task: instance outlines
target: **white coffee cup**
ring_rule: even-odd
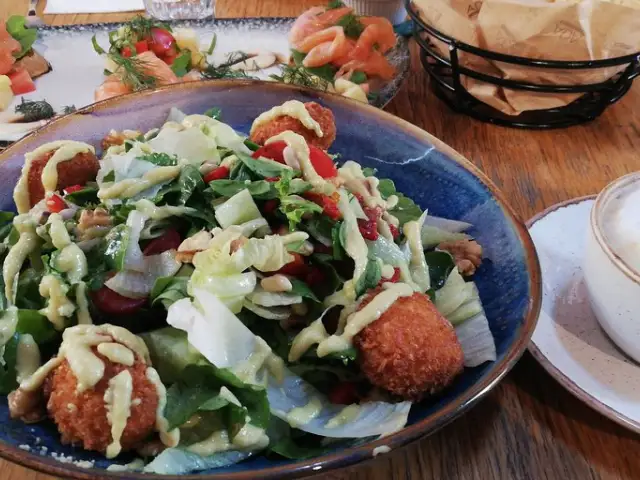
[[[609,184],[598,196],[592,208],[586,243],[586,253],[583,262],[583,271],[592,308],[601,326],[615,344],[635,360],[640,362],[640,171],[622,177]]]

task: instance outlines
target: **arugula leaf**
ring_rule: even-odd
[[[14,216],[15,218],[15,213],[6,211],[0,211],[0,242],[5,240],[10,233],[13,227],[13,223],[12,223]]]
[[[422,214],[422,210],[414,201],[403,194],[397,191],[394,182],[389,179],[381,179],[378,186],[379,191],[382,197],[385,199],[392,195],[396,195],[398,198],[398,204],[388,212],[397,217],[401,226],[405,223],[412,220],[417,220]]]
[[[229,175],[229,179],[232,180],[243,181],[243,182],[247,180],[252,181],[253,179],[251,170],[242,162],[238,162],[231,170]]]
[[[336,26],[341,26],[344,30],[344,34],[348,37],[355,39],[358,39],[364,30],[364,26],[358,19],[356,15],[352,13],[348,13],[342,17],[337,21]]]
[[[192,165],[186,165],[181,171],[177,183],[179,188],[180,194],[178,201],[180,205],[185,205],[195,192],[203,190],[207,187],[206,186],[202,177],[202,176],[196,167]]]
[[[14,334],[4,346],[2,353],[2,362],[0,362],[0,394],[6,395],[17,388],[18,384],[16,378],[16,372],[17,350],[19,339],[19,334]]]
[[[431,282],[431,288],[435,291],[441,288],[445,283],[451,272],[455,267],[455,263],[453,258],[450,253],[443,251],[431,251],[424,254],[427,265],[429,269],[429,273]]]
[[[229,198],[243,190],[247,189],[253,198],[264,200],[276,198],[276,193],[272,183],[262,180],[245,183],[245,181],[231,180],[222,179],[209,182],[210,188],[218,195]]]
[[[364,72],[356,70],[357,71],[354,71],[349,79],[352,82],[358,84],[366,83],[368,79],[366,74]]]
[[[191,65],[191,52],[188,50],[183,50],[178,57],[175,58],[171,66],[172,71],[180,78],[187,74],[190,69]]]
[[[150,293],[151,306],[155,306],[160,302],[166,310],[174,303],[179,300],[189,296],[187,290],[189,277],[183,276],[175,276],[171,277],[161,277],[156,279]]]
[[[364,167],[363,169],[362,167],[363,175],[366,177],[375,176],[376,172],[377,174],[377,169],[372,167]]]
[[[18,309],[17,314],[17,320],[15,332],[19,334],[30,334],[38,345],[49,342],[58,336],[58,332],[54,328],[50,321],[43,315],[36,310],[28,309]]]
[[[146,332],[139,334],[146,344],[149,351],[153,366],[157,371],[162,381],[165,385],[169,385],[177,381],[186,366],[192,364],[206,363],[206,360],[199,351],[194,348],[188,341],[186,332],[172,327],[166,327]]]
[[[344,256],[346,241],[346,226],[344,222],[338,222],[333,225],[331,232],[331,237],[333,249],[333,258],[337,260],[342,260]]]
[[[229,369],[220,369],[210,364],[186,365],[178,380],[167,392],[167,403],[165,414],[171,428],[181,425],[203,406],[210,411],[212,406],[221,407],[220,400],[213,401],[219,394],[221,387],[226,387],[236,396],[242,405],[242,411],[237,411],[237,405],[227,404],[232,410],[227,412],[228,418],[233,425],[228,425],[228,430],[234,434],[233,430],[244,425],[247,414],[251,417],[251,424],[263,428],[267,428],[270,418],[270,412],[266,392],[264,388],[242,382]]]
[[[281,199],[279,209],[286,216],[289,221],[289,228],[291,231],[295,231],[297,226],[302,220],[303,216],[308,213],[312,214],[315,213],[320,213],[324,210],[322,207],[310,201],[297,196],[287,196]]]
[[[310,288],[306,283],[293,277],[289,279],[291,283],[293,288],[289,293],[301,296],[304,298],[307,298],[319,303],[320,301]]]
[[[308,233],[312,237],[320,243],[324,245],[332,241],[332,232],[336,222],[326,216],[314,216],[313,218],[307,219],[301,224],[301,228]]]
[[[102,55],[108,53],[98,44],[97,39],[95,34],[94,34],[91,39],[92,45],[94,50],[98,55]]]
[[[324,294],[320,296],[324,298],[324,297],[334,293],[342,287],[344,280],[338,273],[336,269],[331,262],[333,259],[331,255],[319,253],[314,253],[311,257],[312,263],[320,268],[325,275],[324,281],[322,283],[321,288]]]
[[[218,120],[220,120],[222,113],[220,108],[216,107],[212,107],[204,112],[204,115],[212,118]],[[214,37],[215,39],[215,34]]]
[[[332,84],[334,83],[335,76],[338,70],[338,69],[328,64],[321,67],[304,67],[303,65],[303,61],[306,56],[306,54],[296,50],[292,48],[291,53],[291,58],[296,66],[302,67],[307,71],[312,74]]]
[[[178,158],[174,155],[170,155],[166,153],[161,153],[155,152],[135,157],[139,160],[146,161],[159,166],[175,166],[178,162]]]
[[[115,170],[112,170],[103,177],[103,182],[114,182],[115,180]]]
[[[13,15],[6,21],[6,30],[13,38],[19,42],[21,46],[21,51],[13,55],[19,59],[26,55],[32,48],[33,44],[36,40],[37,36],[37,31],[38,30],[26,27],[26,21],[25,16]]]
[[[130,235],[130,229],[124,224],[120,224],[111,229],[104,238],[104,250],[103,254],[107,264],[113,269],[120,271],[124,269],[124,262],[129,241]]]
[[[39,285],[43,275],[43,272],[39,272],[32,268],[28,268],[20,273],[16,293],[16,306],[20,309],[28,309],[39,310],[45,306],[45,301],[39,292]]]
[[[368,290],[377,287],[382,277],[380,265],[377,259],[369,259],[365,271],[358,280],[355,286],[356,296],[359,297]]]
[[[96,204],[100,203],[97,195],[98,191],[98,187],[84,187],[83,189],[66,194],[64,197],[65,200],[79,206],[84,206],[90,204]]]
[[[327,10],[342,8],[346,6],[341,0],[332,0],[328,3],[327,8]]]
[[[256,159],[241,153],[237,153],[237,155],[241,161],[250,171],[263,178],[281,177],[284,170],[291,170],[290,168],[272,160]],[[297,177],[298,172],[295,173]]]

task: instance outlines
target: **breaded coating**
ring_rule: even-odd
[[[57,190],[61,190],[67,187],[75,185],[83,185],[90,181],[95,180],[100,166],[97,157],[91,152],[79,153],[71,160],[59,163],[57,167],[58,177]],[[55,150],[44,155],[40,158],[34,159],[28,173],[28,184],[31,207],[44,198],[45,193],[42,183],[42,172],[49,159],[53,156]]]
[[[108,445],[112,443],[111,427],[108,421],[104,397],[110,379],[125,369],[130,371],[133,381],[133,390],[129,417],[121,439],[122,451],[129,450],[148,437],[154,432],[158,399],[155,387],[146,377],[147,365],[137,359],[132,367],[109,361],[94,349],[94,353],[105,362],[105,372],[103,378],[92,388],[80,393],[76,392],[77,380],[66,359],[53,371],[45,385],[45,396],[49,396],[47,407],[50,416],[58,427],[63,443],[78,445],[87,450],[105,452]]]
[[[251,140],[259,145],[263,145],[268,139],[285,131],[289,130],[299,134],[304,137],[307,142],[326,151],[336,139],[336,129],[334,116],[330,109],[326,108],[315,102],[308,102],[304,104],[306,109],[314,120],[319,124],[323,133],[323,137],[318,137],[315,132],[304,127],[298,119],[287,116],[281,116],[277,117],[271,121],[257,127],[251,134]]]
[[[449,321],[440,314],[427,295],[415,292],[411,297],[401,297],[377,320],[370,324],[354,338],[354,344],[359,352],[360,368],[372,384],[406,399],[416,401],[426,396],[434,394],[446,388],[463,369],[463,352],[454,330]],[[375,289],[363,300],[360,309],[369,303],[381,289]]]

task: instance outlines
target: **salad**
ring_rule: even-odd
[[[111,131],[100,147],[65,139],[45,144],[25,156],[24,168],[13,193],[17,212],[0,212],[0,250],[3,262],[0,293],[1,392],[9,395],[10,415],[25,422],[54,421],[64,442],[116,460],[121,453],[134,451],[141,459],[127,468],[167,475],[225,466],[258,454],[304,459],[394,433],[404,427],[412,405],[449,387],[464,368],[496,360],[494,341],[472,276],[482,261],[482,248],[466,232],[470,224],[431,216],[374,171],[329,151],[337,132],[332,112],[318,103],[291,100],[256,117],[250,132],[238,133],[223,122],[218,108],[190,116],[172,108],[164,125],[150,131]]]

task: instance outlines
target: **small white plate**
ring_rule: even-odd
[[[620,351],[601,329],[590,307],[581,268],[590,213],[595,196],[575,199],[554,206],[537,215],[528,222],[529,229],[538,253],[543,281],[543,298],[540,316],[529,347],[534,356],[553,377],[578,398],[607,417],[640,434],[640,366]]]

